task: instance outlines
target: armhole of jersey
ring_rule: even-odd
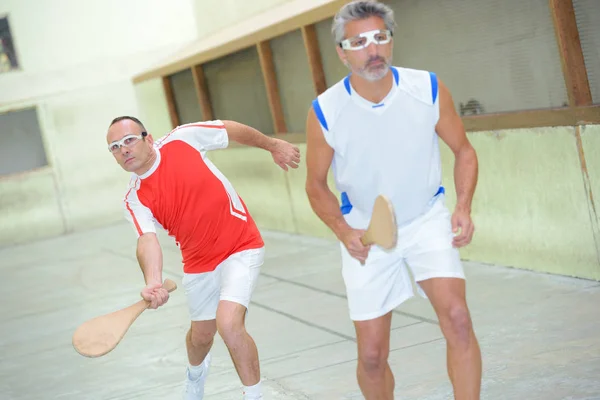
[[[329,129],[330,128],[327,121],[319,102],[318,98],[312,101],[314,113],[317,117],[322,129],[322,133],[325,141],[329,146],[333,148],[334,146],[332,142],[332,135]]]
[[[437,99],[438,93],[438,83],[436,74],[433,72],[429,72],[430,76],[431,83],[432,103],[433,104],[435,104]]]
[[[326,119],[320,106],[318,98],[317,98],[312,101],[314,111],[321,125],[324,129],[328,131],[328,125]]]
[[[437,125],[437,121],[439,121],[440,115],[440,105],[438,99],[438,82],[436,74],[433,72],[429,72],[431,84],[431,88],[432,104],[434,108],[434,118]]]

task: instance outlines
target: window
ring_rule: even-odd
[[[0,73],[8,72],[12,70],[19,69],[19,65],[13,43],[12,36],[10,31],[9,22],[7,17],[0,17]]]
[[[38,168],[43,167],[48,165],[36,109],[34,108],[29,108],[16,111],[11,111],[0,115],[0,125],[2,128],[0,131],[0,176],[23,172]]]

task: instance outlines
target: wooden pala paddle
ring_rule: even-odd
[[[149,307],[150,303],[143,299],[128,307],[87,321],[78,327],[73,336],[72,341],[75,350],[80,354],[87,357],[99,357],[104,355],[111,351],[116,347],[135,320]],[[169,292],[174,291],[177,287],[176,283],[170,279],[166,279],[162,285]]]
[[[396,246],[397,240],[397,230],[396,221],[392,204],[387,197],[380,195],[375,200],[370,223],[365,233],[361,239],[363,245],[369,245],[374,244],[386,249],[390,249]]]

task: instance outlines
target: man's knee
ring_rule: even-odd
[[[209,345],[212,343],[216,330],[214,321],[202,321],[201,323],[197,322],[193,322],[189,331],[188,335],[193,346],[196,347],[204,347]]]
[[[361,348],[358,356],[359,362],[364,370],[368,373],[380,373],[385,371],[385,367],[387,362],[389,352],[387,346],[382,345],[378,345],[375,343],[371,344],[368,344]]]
[[[220,335],[226,343],[245,332],[244,319],[246,308],[242,305],[234,302],[222,301],[217,312],[217,322],[216,320],[217,329]]]
[[[358,354],[359,368],[368,374],[379,375],[385,372],[386,367],[389,354],[389,346],[391,322],[391,312],[386,315],[373,320],[365,321],[355,322],[358,344]]]
[[[472,323],[467,305],[462,302],[457,302],[446,308],[444,313],[440,317],[440,323],[445,337],[450,344],[459,346],[468,344],[471,337]]]

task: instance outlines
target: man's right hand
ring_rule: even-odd
[[[371,245],[366,246],[362,244],[361,238],[366,231],[362,230],[349,228],[343,231],[340,235],[340,239],[348,251],[350,255],[359,261],[364,265],[367,258]]]
[[[166,289],[162,287],[162,283],[149,283],[141,292],[142,298],[150,303],[149,309],[156,309],[164,304],[168,301],[169,297],[169,293]]]

